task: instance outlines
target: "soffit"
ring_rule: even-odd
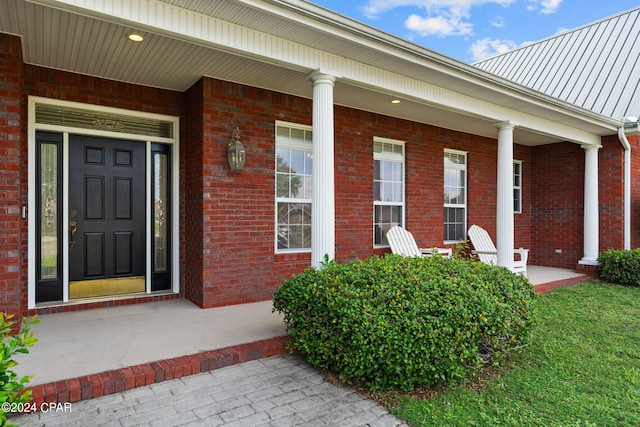
[[[203,75],[310,98],[313,91],[307,75],[312,68],[280,60],[269,60],[267,48],[263,57],[245,52],[238,48],[227,50],[198,42],[195,38],[181,37],[163,31],[159,28],[102,15],[89,16],[71,5],[65,4],[64,11],[55,0],[35,0],[40,4],[18,0],[3,0],[0,4],[0,31],[22,36],[24,59],[27,63],[122,81],[181,91],[186,90]],[[546,105],[544,99],[532,98],[528,89],[514,90],[505,81],[467,65],[393,37],[310,4],[294,0],[280,1],[241,0],[218,2],[199,0],[165,0],[161,3],[150,0],[149,4],[164,4],[184,10],[178,19],[192,11],[262,33],[293,41],[303,48],[316,49],[354,66],[372,66],[384,73],[420,82],[480,100],[489,100],[507,109],[540,116],[547,120],[557,120],[560,115],[564,124],[602,135],[612,133],[595,120],[593,124],[579,115],[566,114],[561,104],[557,110]],[[497,133],[492,121],[454,108],[445,108],[420,96],[412,97],[410,91],[394,92],[380,85],[338,79],[334,97],[337,104],[495,138]],[[517,128],[515,138],[518,143],[533,145],[556,142],[557,136]],[[145,42],[138,44],[129,42],[125,35],[133,30],[141,30],[146,36]],[[405,100],[401,105],[392,105],[388,102],[400,93]],[[302,15],[298,9],[302,7],[306,10]]]

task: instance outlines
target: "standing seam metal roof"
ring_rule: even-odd
[[[615,119],[621,119],[628,116],[640,116],[640,6],[610,17],[556,35],[474,64],[478,68],[559,99]]]

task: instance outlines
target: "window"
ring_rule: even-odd
[[[36,180],[37,184],[36,213],[36,226],[37,230],[36,251],[36,302],[58,301],[63,299],[62,264],[62,239],[66,236],[62,235],[61,215],[62,211],[62,151],[63,139],[61,134],[45,132],[37,132],[36,137]]]
[[[313,179],[312,162],[312,127],[280,122],[276,122],[276,162],[275,166],[276,174],[275,184],[276,202],[276,240],[275,244],[277,252],[286,252],[306,250],[311,250],[312,183]]]
[[[514,171],[514,195],[514,213],[522,213],[522,161],[514,161],[513,167]]]
[[[171,145],[152,143],[151,152],[152,157],[151,168],[151,176],[152,184],[151,188],[152,214],[151,222],[152,226],[152,265],[151,270],[152,276],[151,291],[168,290],[172,288],[171,279],[171,262],[172,258],[171,237],[171,217],[172,209],[171,184],[172,180],[171,159]]]
[[[374,137],[374,242],[376,246],[387,246],[386,232],[395,225],[403,226],[404,206],[404,142]]]
[[[444,157],[444,232],[445,242],[460,242],[466,238],[466,211],[467,185],[466,181],[467,163],[467,154],[461,151],[445,150]]]

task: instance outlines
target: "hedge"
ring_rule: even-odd
[[[410,390],[418,386],[434,386],[464,378],[487,364],[500,364],[502,357],[526,343],[535,320],[535,299],[533,288],[527,279],[502,268],[462,259],[448,259],[438,256],[426,258],[409,258],[391,254],[383,257],[376,256],[343,264],[329,262],[321,270],[311,267],[287,280],[278,288],[274,296],[274,310],[282,313],[291,339],[289,347],[302,353],[314,367],[333,371],[346,383],[359,383],[375,390],[401,389]]]
[[[632,250],[609,250],[598,255],[598,271],[601,278],[607,281],[623,285],[636,286],[640,286],[640,248]]]

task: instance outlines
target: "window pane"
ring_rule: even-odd
[[[466,163],[466,156],[465,154],[457,153],[451,153],[447,152],[446,154],[445,152],[445,166],[461,165],[465,165]]]
[[[391,179],[396,182],[402,182],[402,178],[403,178],[402,174],[403,170],[402,163],[397,162],[393,162],[393,170]]]
[[[289,128],[280,126],[276,126],[276,135],[280,140],[287,141],[289,140],[290,130]]]
[[[444,196],[445,204],[465,204],[465,171],[463,170],[447,169],[449,170],[445,170],[445,183],[444,188],[445,192]]]
[[[290,175],[290,193],[289,197],[296,198],[303,197],[304,193],[304,182],[305,177],[302,175]]]
[[[311,204],[307,203],[290,203],[282,202],[278,204],[277,220],[278,249],[292,249],[309,248],[311,245]]]
[[[302,129],[295,128],[291,128],[290,130],[291,140],[297,142],[304,143],[305,141],[305,131]]]
[[[290,150],[286,149],[277,149],[276,154],[277,161],[276,168],[277,172],[289,173],[290,169]]]
[[[168,203],[168,185],[169,181],[168,172],[168,154],[156,153],[154,155],[154,246],[154,272],[164,271],[168,271],[169,266],[168,237],[167,209]]]
[[[300,174],[304,174],[305,165],[304,152],[295,150],[291,150],[291,164],[290,162],[291,173],[296,174],[296,173]]]
[[[445,241],[457,241],[464,240],[465,236],[466,225],[465,216],[466,218],[465,208],[451,208],[445,207]]]
[[[398,206],[375,206],[375,212],[374,235],[376,245],[387,245],[386,234],[389,229],[397,225],[402,225],[401,221],[402,215],[402,207]]]
[[[277,174],[276,179],[276,197],[289,197],[289,179],[290,179],[289,175]]]
[[[40,168],[41,174],[40,205],[42,210],[40,214],[41,221],[41,239],[40,246],[41,250],[40,269],[40,279],[58,279],[58,213],[59,209],[58,202],[58,166],[57,162],[58,156],[58,148],[57,144],[50,144],[44,143],[40,145]]]
[[[397,202],[403,202],[403,163],[397,162],[374,160],[374,201]]]

